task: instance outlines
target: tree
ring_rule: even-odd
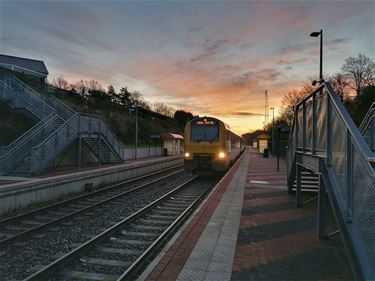
[[[296,105],[306,97],[309,92],[307,92],[303,89],[299,91],[293,90],[287,93],[282,99],[282,107],[280,111],[280,118],[285,122],[290,125],[292,124],[294,116],[294,109]]]
[[[141,93],[137,91],[133,91],[135,92],[131,92],[129,99],[130,101],[130,105],[136,105],[143,108],[148,109],[150,109],[150,107],[148,103],[144,99]]]
[[[186,123],[194,118],[194,115],[190,112],[189,112],[182,110],[177,110],[174,115],[174,117],[177,121],[183,125],[187,124]]]
[[[80,96],[85,97],[87,96],[89,87],[87,85],[87,81],[83,80],[81,80],[72,85],[72,86],[75,90]]]
[[[102,86],[101,85],[97,80],[91,79],[91,80],[87,82],[85,80],[85,82],[90,90],[96,91],[97,90],[103,90]]]
[[[69,85],[67,81],[67,79],[66,81],[63,75],[59,75],[56,79],[54,79],[52,84],[56,87],[60,89],[67,90],[69,89]]]
[[[347,77],[341,73],[337,73],[333,75],[328,77],[327,81],[328,80],[332,86],[334,90],[340,97],[342,101],[345,99],[347,99],[349,94],[349,81]]]
[[[107,89],[107,94],[110,100],[110,101],[115,102],[117,101],[117,95],[114,87],[112,86],[114,85],[109,85]]]
[[[164,115],[169,117],[173,117],[174,108],[168,106],[161,102],[156,102],[154,103],[153,103],[151,108],[152,108],[153,111]]]
[[[359,96],[362,92],[363,89],[367,86],[371,86],[375,85],[375,65],[374,61],[370,58],[360,53],[358,57],[350,57],[345,59],[345,63],[342,67],[343,72],[350,78],[350,84],[349,82],[350,87],[356,91],[356,95]]]
[[[131,94],[128,90],[127,87],[122,87],[118,95],[119,103],[122,105],[127,106],[127,107],[131,105],[130,102],[130,98]]]
[[[109,95],[103,90],[97,89],[99,90],[93,90],[89,89],[88,92],[89,97],[95,100],[97,101],[95,102],[110,102],[111,100]]]

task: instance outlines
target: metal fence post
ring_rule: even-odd
[[[99,133],[98,144],[98,155],[99,153],[98,158],[98,164],[100,168],[101,165],[101,158],[102,160],[101,153],[101,136]]]
[[[351,139],[349,130],[347,130],[346,133],[346,181],[347,201],[347,210],[346,214],[348,223],[352,223],[353,213],[353,148],[352,141]]]
[[[298,160],[296,163],[297,178],[296,183],[296,199],[295,204],[296,208],[299,208],[301,204],[301,184],[302,186],[301,177],[301,173],[302,167],[298,164]]]
[[[332,111],[332,105],[331,105],[329,93],[326,95],[327,99],[327,116],[326,120],[327,130],[327,142],[326,140],[327,150],[326,152],[327,156],[327,166],[332,166],[332,114],[331,109]]]
[[[313,94],[312,115],[312,151],[313,155],[316,155],[316,138],[317,136],[316,131],[317,127],[316,114],[316,93]]]
[[[319,180],[318,201],[318,214],[317,218],[318,234],[318,238],[324,238],[326,235],[326,205],[327,199],[326,188],[323,179],[322,175],[319,175]]]
[[[303,121],[302,128],[303,126],[302,130],[303,136],[302,134],[303,141],[302,143],[303,147],[303,151],[305,151],[306,145],[306,103],[304,100],[303,105]]]

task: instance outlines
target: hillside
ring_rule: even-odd
[[[0,101],[0,146],[5,146],[9,144],[14,140],[36,124],[36,121],[30,118],[23,114],[18,111],[14,110],[6,104]]]
[[[62,90],[52,86],[49,86],[49,94],[53,95],[76,111],[90,114],[94,114],[103,116],[117,136],[124,145],[133,145],[135,141],[135,113],[133,109],[110,102],[105,99],[84,98],[74,92]],[[159,114],[149,110],[138,107],[138,124],[139,130],[138,132],[139,144],[150,145],[158,144],[163,141],[160,139],[152,139],[149,135],[162,135],[167,132],[183,134],[184,125],[179,123],[176,119]]]

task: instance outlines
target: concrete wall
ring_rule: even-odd
[[[56,199],[63,195],[71,193],[76,193],[84,191],[86,184],[92,184],[94,188],[100,185],[106,185],[115,183],[140,176],[152,172],[183,163],[182,157],[175,156],[173,157],[166,157],[153,159],[149,159],[129,164],[124,164],[87,171],[79,172],[63,175],[55,176],[47,178],[34,178],[29,181],[12,184],[0,185],[0,216],[6,213],[34,204]]]

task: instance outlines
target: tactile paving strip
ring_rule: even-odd
[[[249,154],[246,154],[236,174],[229,184],[228,188],[201,236],[198,241],[185,265],[179,275],[177,280],[181,281],[200,280],[231,280],[232,269],[241,215],[244,188],[246,181],[249,162]]]

